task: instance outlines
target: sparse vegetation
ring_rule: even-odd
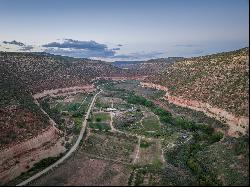
[[[36,173],[47,167],[55,162],[63,156],[62,154],[56,157],[50,157],[43,159],[37,163],[35,163],[33,167],[26,172],[21,174],[20,176],[15,179],[11,181],[4,185],[8,186],[12,186],[19,183],[24,180],[27,179],[32,176]]]
[[[249,57],[248,59],[249,51],[249,47],[238,50],[229,52],[221,53],[199,57],[190,58],[173,64],[164,69],[162,73],[156,76],[154,75],[148,78],[147,82],[151,82],[168,87],[171,95],[178,96],[188,99],[201,101],[225,110],[238,116],[249,116],[249,110],[248,106],[249,100]]]
[[[150,142],[146,141],[147,140],[142,140],[140,144],[140,147],[143,148],[147,148],[151,145]]]

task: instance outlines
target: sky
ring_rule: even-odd
[[[177,56],[190,57],[203,55],[225,51],[235,50],[240,48],[249,46],[249,0],[66,0],[0,0],[0,51],[44,51],[50,53],[78,57],[106,60],[107,61],[126,60],[145,60],[153,58],[159,58]]]

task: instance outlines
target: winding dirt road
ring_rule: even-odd
[[[67,158],[71,156],[74,151],[76,150],[79,145],[81,140],[82,140],[84,132],[85,132],[87,124],[87,120],[88,118],[95,101],[96,98],[98,94],[102,92],[104,90],[100,90],[93,98],[91,103],[86,114],[84,121],[82,123],[82,128],[80,132],[79,136],[76,142],[72,148],[68,151],[66,155],[65,155],[53,164],[36,174],[24,181],[17,185],[18,186],[23,186],[28,184],[32,181],[40,177],[41,176],[54,168],[59,167],[57,166],[64,162]]]

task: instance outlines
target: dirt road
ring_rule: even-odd
[[[72,148],[68,151],[66,155],[65,155],[60,159],[56,162],[50,166],[46,168],[38,173],[31,177],[16,186],[22,186],[26,185],[32,181],[40,177],[41,176],[54,168],[59,167],[57,166],[64,162],[67,158],[71,156],[72,153],[76,150],[79,145],[81,140],[82,140],[84,132],[85,132],[87,124],[87,120],[89,116],[91,110],[93,106],[97,95],[102,92],[102,90],[97,93],[96,94],[93,98],[91,103],[88,109],[87,113],[83,122],[82,123],[82,128],[80,132],[80,134],[76,142]]]

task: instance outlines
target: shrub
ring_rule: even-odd
[[[146,148],[150,146],[151,144],[148,142],[144,140],[143,139],[140,143],[140,147],[142,148]]]
[[[101,122],[101,118],[99,117],[97,117],[96,120],[97,122]]]
[[[210,134],[212,135],[210,136],[208,141],[210,142],[208,143],[214,143],[219,141],[223,138],[223,134],[221,132],[217,132],[217,133]]]
[[[249,144],[249,137],[247,136],[243,136],[239,138],[238,138],[234,146],[234,148],[236,155],[245,154],[249,154],[249,148],[248,150]]]
[[[83,113],[78,111],[76,113],[75,111],[72,115],[72,117],[82,117]]]

